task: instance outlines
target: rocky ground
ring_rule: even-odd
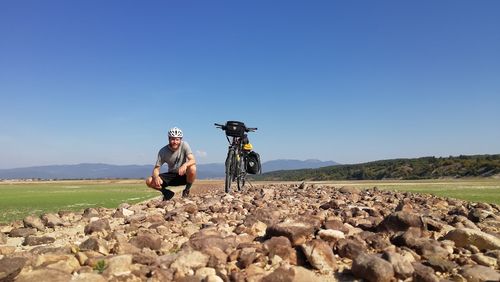
[[[176,197],[166,202],[156,199],[136,205],[123,204],[117,209],[88,209],[81,213],[60,211],[56,214],[46,214],[40,217],[30,216],[21,221],[0,226],[0,281],[261,281],[500,281],[500,206],[440,198],[432,196],[373,189],[303,184],[274,184],[256,185],[243,193],[225,194],[219,189],[200,189],[187,199]]]

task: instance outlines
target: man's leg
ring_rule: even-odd
[[[151,176],[146,179],[146,184],[147,186],[156,190],[160,190],[161,188],[162,187],[158,187],[154,186],[153,178]]]
[[[162,193],[164,201],[169,200],[176,194],[172,191],[166,188],[170,179],[169,175],[164,176],[166,175],[161,174],[160,176],[162,185],[160,187],[156,187],[154,184],[153,178],[149,176],[146,180],[146,185],[151,188],[159,191]]]
[[[196,178],[196,165],[190,165],[192,166],[188,167],[186,171],[187,181],[185,189],[183,190],[182,197],[188,197],[189,195],[190,189]]]

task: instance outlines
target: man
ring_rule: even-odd
[[[169,144],[159,150],[157,161],[153,170],[152,175],[146,181],[146,185],[151,188],[161,191],[164,197],[163,200],[170,200],[176,193],[166,188],[170,186],[178,186],[185,185],[185,188],[182,193],[182,197],[188,197],[189,195],[190,189],[196,177],[196,162],[194,156],[188,143],[182,140],[183,134],[179,128],[175,127],[168,131]],[[160,174],[160,168],[164,163],[168,163],[168,172]]]

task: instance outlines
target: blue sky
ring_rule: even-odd
[[[178,126],[183,130],[200,163],[223,162],[227,147],[224,135],[213,127],[214,122],[241,120],[260,129],[249,137],[264,161],[283,158],[332,160],[343,163],[353,163],[392,158],[500,153],[500,16],[500,1],[268,1],[0,1],[0,168],[92,162],[116,164],[153,164],[158,150],[167,142],[166,134],[169,127]]]

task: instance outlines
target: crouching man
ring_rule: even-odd
[[[169,144],[159,150],[157,161],[153,170],[152,175],[146,179],[146,185],[151,188],[158,190],[162,192],[164,201],[172,198],[176,194],[166,187],[177,186],[185,185],[185,188],[182,193],[182,197],[188,197],[189,195],[190,189],[196,178],[196,162],[194,156],[188,143],[182,140],[183,134],[179,128],[175,127],[168,131]],[[160,174],[160,167],[166,162],[168,166],[168,172]]]

